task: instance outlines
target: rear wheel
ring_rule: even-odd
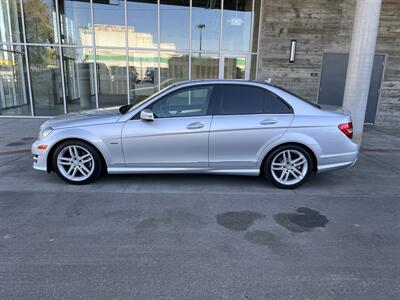
[[[71,140],[62,143],[58,146],[53,155],[52,162],[53,168],[60,177],[67,182],[73,184],[86,184],[96,179],[101,175],[102,167],[102,161],[98,153],[94,147],[87,143],[80,141],[75,141]]]
[[[291,189],[296,188],[303,184],[309,177],[313,169],[313,162],[309,153],[302,147],[295,145],[286,145],[274,150],[269,156],[264,166],[264,172],[266,179],[279,188]]]

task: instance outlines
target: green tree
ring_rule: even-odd
[[[43,43],[54,43],[53,20],[51,17],[52,11],[52,7],[51,0],[25,0],[24,5],[25,21],[27,40],[28,42]],[[48,66],[54,64],[56,53],[56,48],[40,47],[29,47],[29,54],[30,62],[33,68],[40,68],[43,66]]]
[[[25,22],[27,39],[29,42],[54,43],[54,36],[52,20],[51,15],[53,6],[49,7],[49,2],[52,0],[26,0],[24,2]]]

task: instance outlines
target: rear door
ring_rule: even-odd
[[[217,85],[218,91],[215,112],[210,129],[209,147],[210,167],[220,168],[231,167],[242,167],[251,168],[256,166],[259,157],[266,146],[274,141],[282,135],[289,126],[293,118],[293,114],[291,108],[278,97],[270,92],[260,87],[241,84]]]

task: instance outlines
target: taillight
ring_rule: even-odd
[[[348,138],[352,139],[353,135],[353,127],[352,122],[348,122],[350,123],[344,123],[339,125],[338,127]]]

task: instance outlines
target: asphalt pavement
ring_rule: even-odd
[[[0,118],[0,299],[234,299],[400,299],[400,134],[395,131],[367,128],[358,162],[353,168],[314,176],[301,188],[294,190],[279,190],[258,177],[203,175],[109,175],[90,185],[80,186],[67,185],[55,175],[33,170],[29,150],[43,119]]]

